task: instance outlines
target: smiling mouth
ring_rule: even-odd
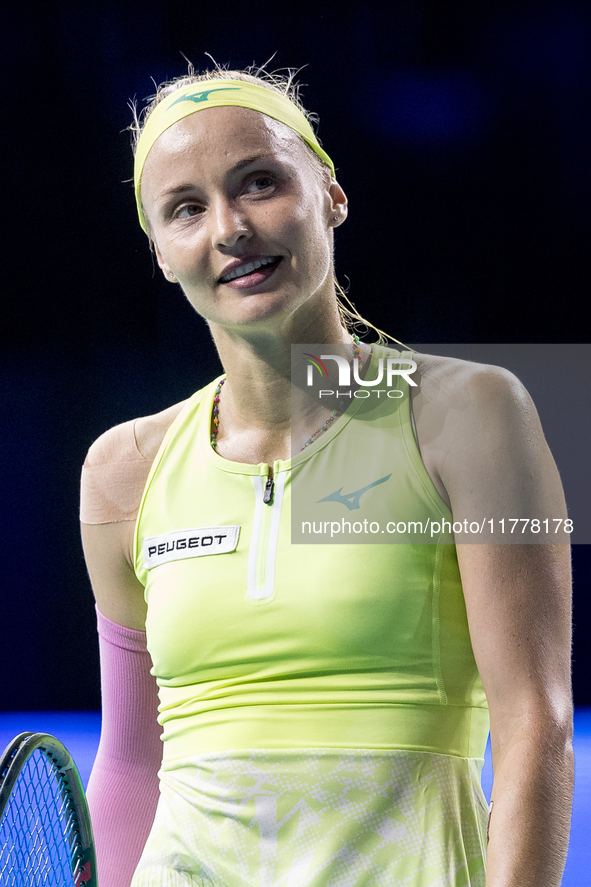
[[[265,270],[270,269],[278,264],[281,260],[282,256],[269,256],[256,259],[242,265],[235,267],[233,270],[219,278],[219,283],[227,283],[248,276],[261,269]]]

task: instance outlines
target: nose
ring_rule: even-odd
[[[212,208],[211,216],[212,224],[212,243],[213,247],[222,251],[232,250],[241,240],[247,241],[251,235],[251,231],[248,221],[240,207],[233,202],[226,199],[219,199]]]

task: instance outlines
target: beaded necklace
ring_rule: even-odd
[[[212,425],[210,441],[213,449],[216,450],[217,440],[217,435],[219,431],[219,407],[220,393],[226,379],[222,379],[218,384],[215,391],[214,398],[212,420]]]
[[[213,449],[217,451],[217,436],[219,432],[219,409],[220,395],[225,379],[221,379],[215,390],[214,396],[212,416],[212,424],[210,442]],[[333,410],[331,414],[324,423],[313,433],[300,450],[301,452],[310,445],[340,417],[344,411],[344,399],[338,401],[338,409]],[[355,346],[353,360],[359,359],[361,353],[361,349],[359,336],[355,335],[352,340]]]

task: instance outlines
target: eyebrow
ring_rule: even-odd
[[[263,154],[258,154],[247,157],[240,161],[235,164],[230,171],[239,171],[248,166],[254,163],[259,162],[262,160],[266,160],[274,156],[267,153],[261,153]]]
[[[167,197],[175,195],[184,193],[192,189],[194,186],[190,184],[184,184],[169,188],[165,190],[158,195],[157,200],[160,200]]]

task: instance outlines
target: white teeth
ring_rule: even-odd
[[[261,267],[273,262],[275,257],[267,257],[258,259],[245,265],[238,267],[220,279],[225,282],[235,279],[238,277],[244,276]]]

